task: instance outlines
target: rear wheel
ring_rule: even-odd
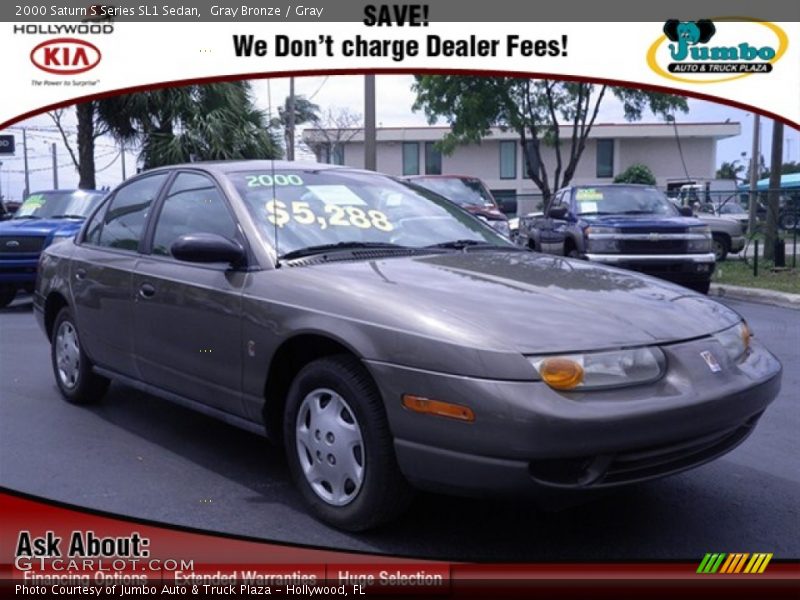
[[[800,224],[800,220],[795,214],[791,213],[786,213],[780,218],[780,223],[781,227],[785,230],[793,230],[797,228]]]
[[[9,305],[13,300],[16,295],[17,291],[16,287],[9,285],[2,285],[0,288],[0,308],[3,308]]]
[[[712,248],[717,262],[721,262],[725,260],[730,250],[730,241],[723,235],[714,234],[712,238]]]
[[[342,529],[360,531],[388,522],[405,510],[411,498],[411,490],[399,470],[394,453],[393,442],[380,395],[366,370],[356,358],[344,354],[312,361],[300,371],[291,385],[285,410],[284,427],[284,440],[289,466],[296,485],[316,516],[322,520]]]
[[[61,393],[68,402],[76,404],[88,404],[95,403],[101,400],[108,388],[109,380],[92,372],[92,364],[81,346],[76,324],[69,308],[65,307],[58,314],[54,324],[51,342],[51,359],[56,382]]]

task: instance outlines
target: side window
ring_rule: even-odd
[[[160,189],[169,173],[158,173],[160,174],[145,177],[121,188],[112,199],[110,204],[104,215],[103,223],[99,238],[99,245],[107,247],[136,251],[143,232],[149,210]]]
[[[237,228],[222,196],[211,179],[206,176],[194,173],[180,173],[175,179],[164,201],[156,224],[152,252],[157,255],[169,256],[171,246],[180,236],[191,233],[213,233],[232,239],[236,237]]]
[[[84,238],[84,242],[89,244],[96,245],[100,244],[100,236],[105,215],[109,202],[104,202],[100,208],[96,211],[86,226],[86,232]]]

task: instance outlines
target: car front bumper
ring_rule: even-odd
[[[735,254],[740,252],[745,246],[746,240],[744,236],[732,236],[731,241],[730,252]]]
[[[761,414],[780,391],[781,363],[754,340],[749,355],[739,363],[731,363],[713,337],[663,347],[669,365],[665,377],[653,384],[604,391],[560,393],[537,381],[496,381],[429,372],[372,361],[366,361],[383,394],[400,468],[412,484],[425,489],[475,495],[542,493],[547,490],[603,488],[660,477],[694,467],[728,452],[748,436]],[[476,416],[472,423],[410,412],[400,405],[403,393],[469,406]],[[699,353],[712,351],[723,370],[713,373]]]
[[[713,253],[693,254],[657,255],[598,254],[588,253],[585,258],[591,261],[636,271],[664,279],[681,283],[696,281],[706,281],[710,279],[715,269],[715,257]]]
[[[38,263],[38,255],[32,258],[10,259],[4,259],[0,260],[0,284],[33,284],[36,278]]]

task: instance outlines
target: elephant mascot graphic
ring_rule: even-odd
[[[716,31],[713,21],[707,20],[689,21],[668,20],[665,24],[663,30],[668,39],[677,43],[669,45],[673,60],[680,61],[686,59],[689,53],[689,47],[698,44],[706,43],[712,38]]]

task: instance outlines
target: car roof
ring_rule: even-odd
[[[272,169],[279,170],[312,170],[316,171],[327,170],[343,170],[358,171],[366,173],[375,173],[362,169],[357,169],[349,167],[309,161],[294,161],[262,159],[254,159],[250,160],[239,160],[201,161],[171,165],[149,169],[141,174],[157,172],[164,170],[189,169],[198,169],[210,172],[223,174],[241,171],[254,170],[271,171]]]
[[[39,190],[33,191],[28,195],[41,194],[55,193],[64,194],[82,193],[91,194],[99,194],[108,193],[101,190],[87,189],[58,189],[56,190]]]
[[[403,177],[408,180],[427,179],[458,179],[465,180],[463,179],[474,180],[480,180],[480,178],[475,176],[468,175],[446,174],[438,175],[428,174],[423,175],[419,175],[407,176]]]

